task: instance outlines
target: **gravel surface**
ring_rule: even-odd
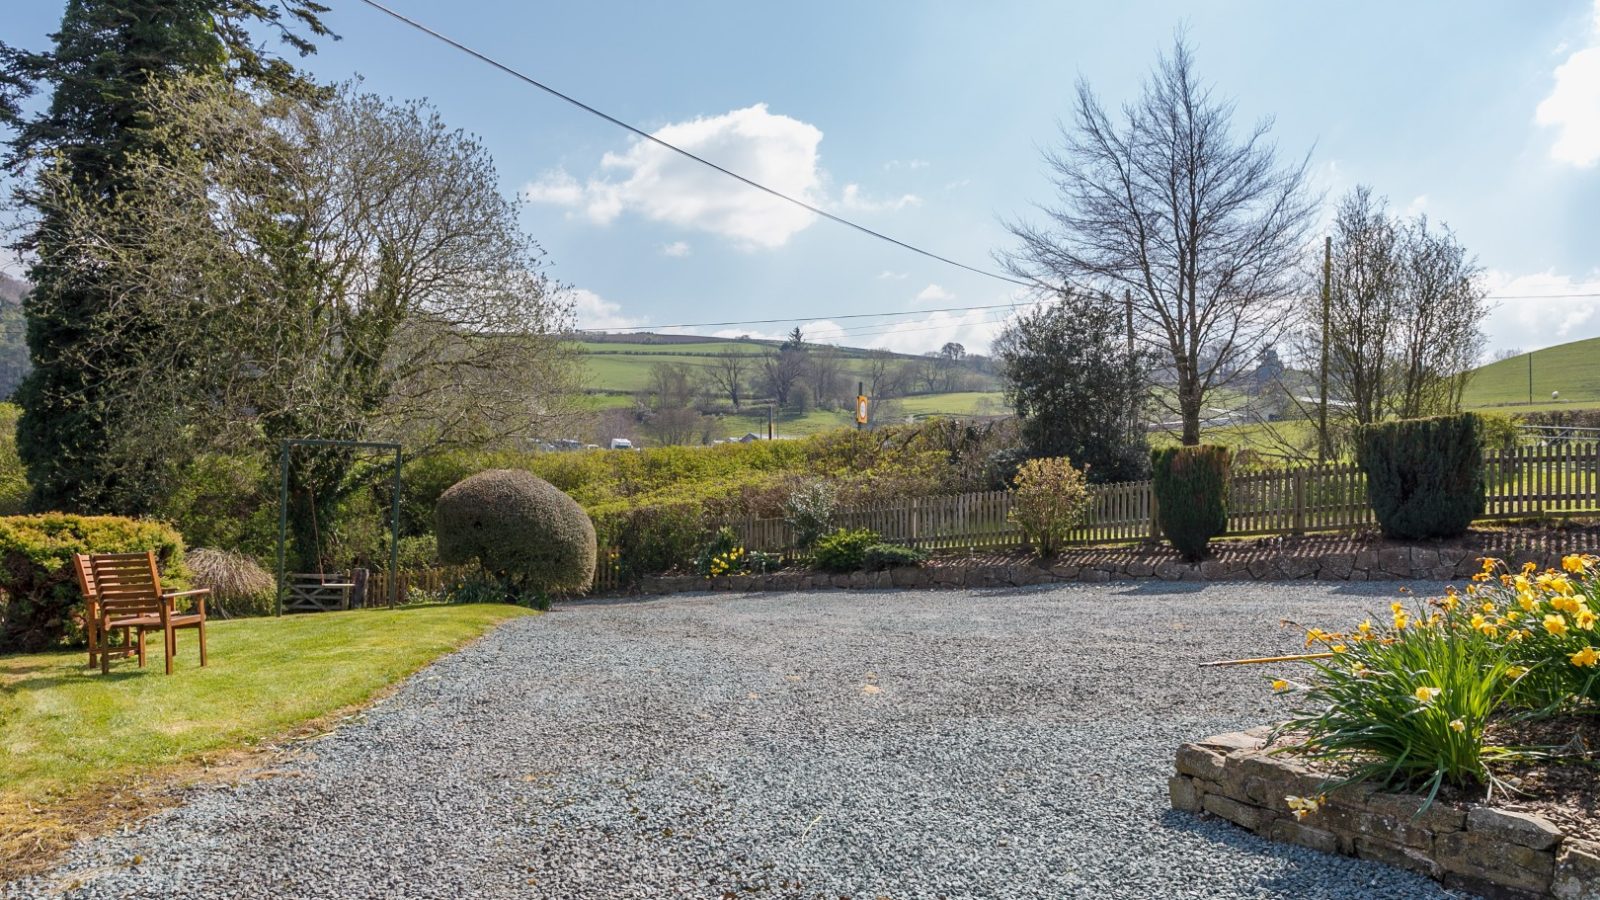
[[[1280,619],[1336,625],[1389,602],[1392,585],[1145,583],[963,592],[904,591],[682,596],[642,602],[592,602],[509,623],[476,645],[430,667],[360,720],[310,745],[285,775],[195,791],[188,805],[154,816],[142,829],[81,844],[50,876],[0,888],[2,897],[497,898],[738,898],[1449,897],[1431,881],[1383,866],[1262,841],[1228,824],[1168,810],[1164,787],[1176,746],[1186,740],[1266,721],[1280,710],[1261,669],[1195,669],[1199,660],[1296,648]]]

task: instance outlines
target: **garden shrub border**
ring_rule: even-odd
[[[1530,560],[1540,568],[1560,566],[1563,555],[1600,546],[1600,533],[1593,529],[1478,532],[1458,541],[1402,543],[1371,538],[1314,535],[1213,543],[1211,559],[1187,564],[1170,547],[1145,545],[1116,548],[1081,548],[1067,551],[1048,561],[1017,554],[964,557],[936,556],[921,567],[837,574],[800,569],[709,578],[693,575],[645,575],[634,588],[640,593],[653,594],[705,591],[784,591],[818,589],[930,588],[968,589],[1148,579],[1190,582],[1221,581],[1462,581],[1480,571],[1482,556],[1501,558],[1514,568]]]
[[[1175,773],[1168,781],[1172,809],[1214,815],[1271,840],[1296,844],[1325,852],[1374,860],[1424,874],[1452,889],[1466,890],[1493,898],[1550,898],[1584,900],[1600,897],[1600,841],[1565,833],[1545,818],[1482,804],[1460,806],[1440,801],[1424,808],[1424,797],[1383,792],[1363,783],[1325,790],[1326,778],[1293,759],[1275,755],[1266,749],[1268,727],[1223,734],[1183,745],[1176,753]],[[1326,795],[1321,807],[1297,821],[1286,801],[1289,796],[1309,797]]]

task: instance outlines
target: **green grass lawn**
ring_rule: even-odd
[[[209,666],[200,669],[194,632],[180,632],[174,675],[164,676],[160,636],[154,634],[147,666],[140,670],[135,659],[115,659],[109,676],[86,666],[86,654],[80,651],[0,657],[0,872],[6,869],[8,844],[49,831],[52,805],[61,805],[63,818],[98,785],[123,785],[146,776],[171,774],[213,752],[244,748],[284,735],[305,724],[372,699],[379,692],[507,619],[531,612],[509,605],[444,605],[213,622],[208,625]]]

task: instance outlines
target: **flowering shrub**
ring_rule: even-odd
[[[784,502],[784,519],[794,532],[796,546],[803,551],[809,551],[832,526],[837,506],[836,490],[829,482],[818,479],[805,482],[795,489]]]
[[[1019,467],[1015,477],[1010,517],[1020,528],[1037,555],[1044,557],[1052,556],[1060,549],[1073,529],[1082,524],[1090,510],[1092,498],[1083,472],[1073,467],[1066,457],[1027,460]]]
[[[779,568],[781,561],[779,555],[746,550],[740,543],[738,537],[731,527],[724,526],[715,532],[711,540],[701,552],[696,562],[696,572],[708,578],[750,572],[769,572]]]
[[[1526,718],[1600,712],[1600,612],[1595,599],[1600,588],[1600,556],[1566,556],[1562,570],[1538,572],[1532,563],[1513,573],[1497,559],[1487,559],[1464,593],[1452,588],[1442,597],[1415,604],[1394,603],[1386,620],[1376,625],[1370,618],[1344,633],[1308,628],[1306,648],[1322,653],[1307,684],[1273,681],[1274,691],[1298,693],[1299,709],[1278,730],[1304,735],[1298,754],[1343,765],[1352,780],[1424,790],[1431,797],[1442,785],[1489,786],[1497,783],[1490,764],[1536,753],[1549,757],[1554,749],[1497,747],[1485,743],[1485,728],[1497,718]]]

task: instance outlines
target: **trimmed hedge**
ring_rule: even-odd
[[[463,480],[441,494],[434,512],[439,559],[450,566],[477,562],[485,572],[497,579],[511,600],[530,599],[544,606],[550,593],[574,593],[586,591],[593,582],[597,554],[595,529],[589,517],[573,499],[528,471],[513,469],[488,470]]]
[[[163,572],[164,586],[187,587],[183,538],[175,529],[159,522],[112,516],[83,516],[59,513],[0,517],[0,613],[0,652],[34,652],[82,643],[84,602],[71,564],[73,554],[155,551]]]
[[[1159,448],[1152,452],[1152,478],[1159,525],[1167,540],[1189,561],[1197,561],[1207,556],[1209,541],[1226,532],[1228,495],[1231,455],[1227,448],[1212,445]]]
[[[1486,486],[1483,461],[1483,433],[1476,415],[1465,413],[1457,415],[1380,423],[1363,428],[1359,435],[1358,461],[1366,476],[1369,502],[1385,536],[1402,540],[1460,536],[1486,508]]]

